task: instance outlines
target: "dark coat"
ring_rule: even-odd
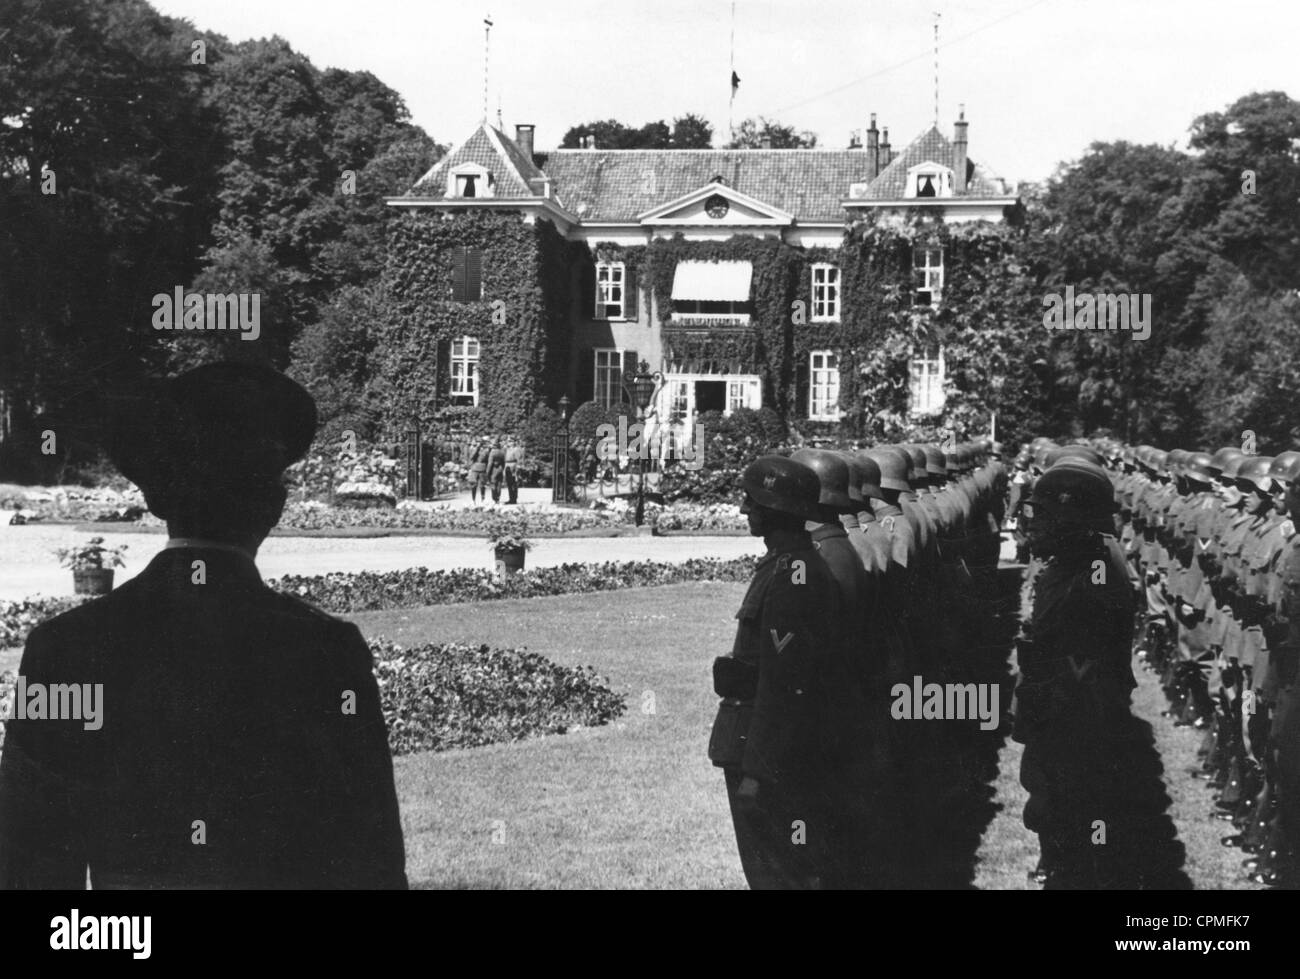
[[[83,888],[88,868],[93,887],[190,887],[405,888],[404,849],[390,754],[370,652],[357,628],[265,586],[252,560],[228,550],[178,547],[161,552],[140,575],[109,595],[45,622],[30,634],[19,673],[32,683],[103,683],[101,730],[88,730],[78,720],[14,720],[8,725],[0,768],[0,888]],[[194,583],[196,559],[206,562],[206,583]],[[344,711],[350,693],[355,695],[355,713]]]

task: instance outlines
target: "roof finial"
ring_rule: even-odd
[[[484,87],[482,124],[487,125],[489,114],[489,75],[490,53],[490,31],[493,25],[490,13],[484,19],[485,31],[484,76]]]

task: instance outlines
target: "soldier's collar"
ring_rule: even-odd
[[[834,524],[826,523],[824,524],[818,524],[810,530],[810,536],[813,541],[819,541],[839,537],[847,537],[847,532],[841,524]]]
[[[234,545],[203,538],[186,537],[182,538],[169,538],[163,550],[182,549],[219,550],[239,555],[250,561],[255,561],[255,555],[244,548]]]

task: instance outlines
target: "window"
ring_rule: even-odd
[[[909,168],[905,188],[905,196],[911,198],[928,198],[951,197],[953,193],[953,174],[950,168],[931,161],[926,161]]]
[[[452,341],[450,362],[451,376],[451,397],[459,403],[468,402],[476,406],[479,401],[478,371],[479,365],[480,347],[478,338],[467,336]]]
[[[914,286],[913,305],[937,307],[940,301],[943,287],[943,255],[941,247],[915,247],[914,251],[913,272]]]
[[[457,247],[453,253],[453,272],[452,295],[453,301],[462,302],[479,301],[482,297],[482,254],[479,248]]]
[[[623,387],[624,374],[636,371],[636,355],[634,351],[607,348],[594,350],[595,363],[593,401],[604,407],[610,407],[627,400],[627,395]]]
[[[839,416],[838,402],[839,396],[839,372],[837,355],[831,351],[812,351],[810,357],[809,413],[808,417],[813,420],[836,420]]]
[[[687,419],[690,408],[690,391],[689,382],[675,380],[669,383],[669,419],[671,424],[680,424]]]
[[[837,266],[826,264],[813,264],[812,269],[812,322],[835,322],[839,320],[839,289],[840,271]]]
[[[448,196],[464,198],[494,197],[494,179],[491,173],[483,167],[476,164],[463,164],[449,173]]]
[[[746,389],[746,384],[742,381],[729,381],[728,385],[726,415],[730,413],[747,406]]]
[[[943,409],[945,401],[943,386],[944,382],[944,363],[942,346],[931,346],[912,358],[910,365],[911,387],[910,412],[915,415],[928,415],[937,413]]]
[[[625,265],[620,262],[598,262],[596,268],[596,302],[594,318],[624,320]]]

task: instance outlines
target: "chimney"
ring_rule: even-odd
[[[854,129],[850,134],[848,149],[853,150],[863,149],[860,136],[860,131]]]
[[[870,124],[867,130],[867,141],[866,145],[868,162],[867,174],[869,180],[874,179],[880,171],[879,142],[879,135],[876,125],[876,113],[870,113]]]
[[[762,140],[762,148],[766,150],[772,149],[772,141],[770,136],[765,136]]]
[[[965,194],[967,185],[967,174],[968,124],[964,118],[964,104],[960,104],[959,109],[959,117],[954,126],[954,194]]]
[[[880,146],[880,170],[883,171],[889,164],[892,160],[888,128],[884,127],[882,133],[882,138]]]
[[[517,124],[515,141],[518,147],[525,156],[529,163],[533,163],[535,125],[531,124]]]

